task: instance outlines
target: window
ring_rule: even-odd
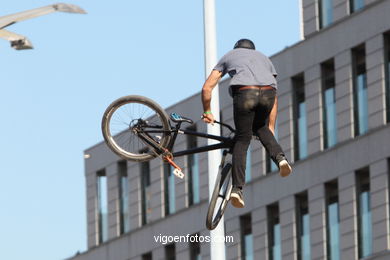
[[[350,9],[350,13],[356,12],[357,11],[363,8],[364,6],[364,0],[349,0]]]
[[[385,91],[386,101],[386,120],[388,124],[390,121],[390,32],[389,32],[384,35],[385,42],[384,46],[385,54],[385,81],[386,87]]]
[[[266,171],[267,173],[272,172],[278,170],[278,167],[273,161],[269,155],[268,153],[266,156],[267,157],[266,162]],[[278,140],[278,121],[275,122],[275,126],[274,135],[276,140]]]
[[[241,237],[241,251],[242,259],[245,260],[252,260],[254,259],[253,250],[253,244],[252,225],[251,216],[252,215],[248,214],[240,217]]]
[[[267,207],[268,217],[268,234],[269,256],[269,260],[282,260],[281,253],[281,234],[279,218],[279,209],[278,204],[274,204]]]
[[[368,119],[367,84],[366,74],[365,55],[365,48],[364,44],[352,49],[353,75],[353,82],[354,90],[353,88],[354,102],[354,108],[355,136],[362,135],[368,131]]]
[[[165,247],[165,260],[174,260],[176,259],[175,248],[175,244],[170,244],[166,246]]]
[[[142,255],[142,260],[152,260],[152,254],[153,253],[149,252]]]
[[[357,171],[356,174],[357,207],[358,217],[358,246],[359,258],[363,258],[371,255],[372,251],[372,226],[371,217],[370,194],[370,188],[369,171],[368,167]]]
[[[151,192],[150,171],[150,166],[149,162],[143,162],[140,164],[141,170],[141,193],[142,213],[142,225],[144,225],[150,222],[151,214]]]
[[[188,176],[188,187],[189,205],[192,205],[196,203],[199,203],[200,199],[199,192],[199,163],[198,154],[191,154],[187,156]],[[187,136],[187,148],[189,149],[196,148],[197,146],[197,140],[196,136],[188,135]],[[190,131],[196,131],[196,125],[194,125],[190,127],[187,129]]]
[[[322,90],[323,116],[323,125],[324,149],[334,146],[337,142],[337,124],[335,94],[335,73],[334,60],[332,59],[321,64]]]
[[[319,12],[320,24],[320,28],[323,28],[329,25],[333,22],[333,0],[319,0],[318,5],[319,3]]]
[[[292,82],[294,94],[294,104],[293,108],[294,112],[294,150],[295,160],[304,159],[307,155],[307,131],[306,112],[304,76],[302,73],[292,78]]]
[[[333,181],[325,184],[326,200],[326,224],[327,228],[326,232],[327,240],[327,260],[340,260],[340,250],[339,243],[340,245],[339,226],[339,210],[338,189],[338,185],[337,181]]]
[[[199,234],[195,234],[190,237],[190,241],[189,245],[190,249],[190,260],[200,260],[202,259],[201,255],[201,251],[200,244],[199,239],[198,241]]]
[[[163,171],[164,177],[164,193],[165,211],[165,215],[173,214],[175,211],[175,183],[174,174],[173,174],[171,165],[167,163],[164,163],[164,173]]]
[[[297,229],[297,235],[298,242],[297,240],[298,250],[297,252],[298,256],[298,260],[311,260],[310,231],[310,218],[308,206],[308,197],[307,192],[303,192],[305,193],[298,194],[296,197]]]
[[[249,146],[247,151],[246,164],[245,179],[245,183],[250,182],[252,178],[251,173],[252,162],[251,161],[251,146]]]
[[[98,215],[98,234],[99,244],[104,242],[108,240],[108,205],[107,182],[107,177],[104,169],[97,172],[97,183]]]
[[[128,183],[127,166],[127,162],[125,161],[119,161],[118,164],[119,189],[119,196],[120,218],[120,234],[123,234],[130,231],[130,225],[129,204],[129,192]]]

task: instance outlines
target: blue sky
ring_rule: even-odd
[[[27,36],[34,45],[35,50],[17,51],[11,49],[7,41],[0,39],[0,71],[1,75],[0,98],[1,123],[0,132],[0,206],[0,259],[34,259],[40,260],[63,259],[86,249],[85,181],[84,177],[83,150],[101,141],[100,121],[105,108],[115,99],[121,96],[132,94],[148,96],[166,107],[200,91],[204,80],[203,1],[185,1],[181,0],[161,1],[108,1],[74,0],[70,3],[78,5],[87,11],[87,15],[56,13],[18,23],[6,29]],[[250,38],[255,42],[257,49],[270,56],[299,41],[299,13],[298,0],[276,0],[270,1],[248,0],[216,0],[218,58],[230,49],[239,38]],[[0,16],[55,3],[47,0],[13,1],[2,0]]]

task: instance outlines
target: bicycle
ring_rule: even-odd
[[[175,175],[180,178],[185,178],[181,169],[172,159],[176,157],[209,151],[219,149],[224,149],[223,154],[213,192],[209,205],[206,220],[206,227],[210,230],[215,229],[223,215],[229,200],[232,187],[231,170],[232,166],[231,157],[232,148],[234,143],[232,136],[235,131],[232,127],[224,123],[216,121],[220,125],[230,130],[230,137],[218,136],[180,128],[183,123],[194,124],[190,118],[183,117],[176,113],[171,113],[169,118],[164,109],[151,99],[142,96],[130,95],[118,99],[109,105],[104,113],[102,121],[102,130],[105,142],[111,150],[123,159],[139,162],[147,161],[159,156],[166,162],[173,166]],[[189,135],[211,139],[219,141],[219,143],[173,152],[173,147],[178,134]],[[171,120],[174,124],[172,127]]]

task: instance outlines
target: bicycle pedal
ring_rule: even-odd
[[[174,169],[173,172],[174,175],[181,179],[185,178],[184,177],[184,173],[182,171],[178,169]]]

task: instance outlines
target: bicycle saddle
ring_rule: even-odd
[[[191,119],[184,117],[183,117],[180,115],[176,113],[172,113],[170,114],[170,118],[173,122],[177,123],[186,122],[190,124],[193,124],[193,121]]]

